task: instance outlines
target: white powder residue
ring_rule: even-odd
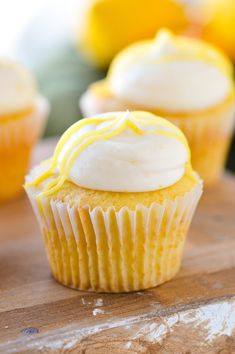
[[[111,316],[107,319],[104,315],[110,313],[105,311],[101,308],[90,305],[90,313],[98,317],[91,325],[78,328],[76,323],[71,326],[58,330],[50,331],[47,335],[38,333],[37,338],[28,338],[27,341],[20,339],[11,344],[11,353],[20,352],[24,352],[25,348],[35,350],[37,349],[46,351],[47,348],[55,350],[64,348],[69,349],[74,347],[85,338],[104,331],[113,330],[109,333],[118,329],[115,335],[119,334],[122,328],[125,332],[126,336],[125,342],[122,342],[122,346],[127,352],[132,351],[138,339],[144,339],[145,342],[156,343],[160,343],[169,334],[174,337],[174,331],[176,331],[176,335],[184,333],[187,335],[188,330],[198,334],[197,339],[201,342],[202,341],[206,351],[206,346],[223,335],[231,337],[235,327],[235,297],[226,302],[226,300],[215,303],[206,304],[196,309],[192,308],[183,310],[179,307],[175,314],[169,315],[161,314],[156,310],[151,312],[151,319],[149,319],[149,313],[146,314],[119,318]],[[0,345],[0,352],[8,352],[9,350],[9,343],[6,351],[6,346]],[[84,297],[82,302],[87,306],[87,302]],[[145,349],[141,346],[140,350]],[[95,304],[93,299],[92,304]]]
[[[94,301],[94,305],[98,307],[104,306],[103,305],[103,299],[101,298],[96,299]]]
[[[188,324],[194,322],[194,324],[198,326],[202,325],[207,331],[207,335],[206,340],[210,342],[220,336],[224,335],[231,336],[232,333],[235,327],[235,306],[228,303],[229,302],[224,301],[219,304],[211,304],[204,306],[199,309],[195,311],[193,316],[186,313],[184,316],[183,313],[180,317],[180,321]]]
[[[91,305],[92,303],[92,302],[84,298],[82,298],[81,301],[83,305]]]
[[[85,298],[81,298],[81,303],[84,305],[92,305],[94,307],[100,307],[104,305],[103,300],[102,298],[92,299],[93,300],[88,300]]]
[[[128,341],[124,346],[124,349],[130,349],[132,344],[132,341]]]
[[[104,310],[95,308],[92,313],[93,313],[93,316],[96,316],[98,314],[105,314],[105,311]]]

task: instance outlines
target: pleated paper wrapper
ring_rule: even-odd
[[[24,181],[24,177],[27,172],[29,165],[32,149],[38,140],[44,129],[49,111],[49,105],[46,99],[40,96],[37,100],[34,111],[22,118],[2,122],[0,121],[0,198],[0,202],[14,197],[23,191],[22,185]]]
[[[23,118],[15,119],[3,123],[2,124],[0,120],[0,141],[1,147],[9,148],[13,145],[17,145],[23,143],[29,144],[34,142],[41,134],[44,128],[49,110],[49,103],[44,97],[40,96],[37,99],[35,110],[31,113],[27,115]]]
[[[197,171],[204,181],[206,185],[212,184],[220,178],[223,172],[234,129],[235,119],[235,106],[234,102],[229,102],[231,103],[218,112],[214,111],[205,115],[192,116],[192,118],[188,117],[179,119],[175,118],[167,117],[170,121],[181,129],[187,138],[191,150],[192,158],[192,165],[195,171]]]
[[[30,187],[27,191],[39,223],[44,240],[49,262],[53,276],[61,283],[69,287],[90,291],[105,292],[127,292],[154,287],[170,279],[178,272],[181,262],[183,249],[188,229],[195,209],[202,193],[202,183],[200,180],[197,185],[183,196],[177,198],[173,201],[167,200],[162,204],[154,203],[148,208],[138,204],[133,211],[124,206],[120,211],[116,211],[113,207],[103,210],[99,206],[90,211],[88,207],[82,207],[70,206],[66,203],[48,197],[37,199],[35,193]]]

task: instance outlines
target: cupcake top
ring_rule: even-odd
[[[46,180],[50,182],[44,184],[43,195],[51,195],[61,187],[65,181],[70,181],[79,186],[90,189],[117,192],[138,192],[153,191],[165,188],[174,184],[182,178],[185,173],[186,164],[190,164],[190,153],[186,139],[181,131],[175,126],[164,119],[146,112],[110,112],[81,120],[69,128],[59,140],[52,159],[42,164],[40,173],[32,174],[28,186],[34,186]]]
[[[29,109],[33,106],[36,98],[37,93],[37,89],[35,81],[33,76],[26,68],[21,65],[17,63],[5,60],[0,60],[0,117],[10,114],[15,113]]]
[[[139,42],[129,47],[120,53],[113,62],[108,74],[108,86],[113,95],[122,99],[146,108],[163,110],[167,112],[180,112],[184,113],[207,109],[222,102],[234,90],[234,85],[232,76],[233,68],[229,60],[218,50],[206,43],[195,39],[179,36],[175,36],[170,32],[166,30],[161,30],[153,40]]]

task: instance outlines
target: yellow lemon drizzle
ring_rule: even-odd
[[[143,135],[143,132],[136,126],[130,121],[125,121],[115,130],[113,130],[113,131],[102,136],[91,137],[89,140],[82,144],[72,156],[69,161],[67,165],[66,170],[68,172],[77,156],[87,147],[91,144],[98,140],[105,140],[109,139],[118,135],[127,128],[129,128],[134,131],[137,135]]]
[[[88,125],[89,124],[96,124],[99,122],[101,123],[108,120],[114,118],[112,117],[109,117],[105,118],[89,118],[81,120],[80,121],[75,123],[63,134],[58,143],[55,149],[55,151],[52,159],[51,160],[52,162],[50,167],[39,176],[32,181],[33,182],[26,183],[26,186],[30,187],[38,184],[48,177],[56,167],[57,163],[58,157],[62,150],[64,145],[74,133],[84,126]],[[82,138],[86,138],[89,133],[93,134],[96,132],[93,132],[95,131],[84,134]],[[72,145],[70,149],[71,149],[75,146],[76,146],[79,141],[75,141]]]
[[[77,138],[68,149],[64,155],[60,164],[60,168],[61,174],[48,184],[44,188],[42,192],[37,197],[45,197],[51,195],[59,189],[67,179],[69,172],[76,158],[90,145],[99,140],[107,140],[119,135],[125,130],[129,128],[137,135],[150,134],[161,135],[176,138],[186,147],[189,157],[190,155],[190,151],[186,139],[179,129],[176,128],[176,132],[169,131],[157,128],[157,130],[145,131],[141,130],[135,123],[140,123],[145,126],[148,125],[153,125],[155,126],[160,124],[169,127],[173,127],[169,122],[165,121],[159,117],[152,117],[150,114],[146,120],[139,119],[137,116],[133,115],[129,117],[130,113],[128,113],[128,117],[124,116],[119,117],[93,118],[88,118],[74,124],[68,131],[64,133],[57,146],[53,157],[51,161],[51,166],[38,177],[26,185],[29,186],[35,186],[51,175],[58,162],[58,158],[64,146],[72,136],[75,133],[82,127],[88,125],[101,123],[108,120],[112,120],[110,124],[100,129],[90,131]],[[136,112],[136,114],[140,114],[140,112]]]
[[[208,64],[215,66],[216,61],[216,65],[221,72],[226,76],[228,75],[228,71],[232,76],[232,69],[228,66],[230,65],[226,65],[217,59],[218,60],[213,59],[210,57],[206,57],[204,54],[200,53],[194,53],[193,55],[181,54],[168,55],[163,58],[161,58],[152,62],[152,64],[156,64],[156,63],[160,64],[163,63],[168,63],[176,61],[192,61],[199,60]]]
[[[89,132],[89,138],[84,142],[80,141],[86,136],[87,138],[88,133],[86,134],[75,142],[74,141],[74,145],[81,143],[76,151],[75,150],[69,159],[69,156],[71,153],[74,146],[70,147],[64,156],[62,162],[60,166],[61,171],[61,175],[49,184],[46,186],[46,190],[39,194],[45,197],[50,195],[54,193],[63,184],[67,177],[70,169],[74,161],[81,153],[83,151],[90,145],[96,141],[101,140],[106,140],[114,137],[118,135],[123,131],[128,128],[129,128],[139,135],[144,133],[130,121],[124,121],[119,127],[112,131],[106,134],[101,135],[109,129],[113,127],[116,122],[116,119],[111,125],[100,130]]]
[[[119,62],[126,61],[126,70],[134,64],[135,64],[138,59],[140,60],[142,55],[145,57],[147,50],[158,44],[155,44],[158,40],[160,36],[164,36],[169,39],[173,44],[182,53],[167,54],[162,57],[151,60],[152,64],[173,62],[176,61],[192,61],[199,60],[207,63],[217,67],[225,76],[233,76],[233,66],[220,49],[208,44],[202,42],[196,39],[192,38],[182,37],[176,36],[168,30],[164,29],[157,33],[155,38],[151,40],[138,42],[135,44],[125,49],[119,54],[116,57],[110,67],[107,77],[108,81],[115,71],[115,67]]]
[[[62,149],[64,145],[69,139],[73,134],[81,128],[85,126],[93,124],[102,123],[105,121],[107,121],[112,119],[115,117],[108,117],[104,118],[87,118],[75,123],[64,133],[59,141],[55,150],[54,156],[55,158],[56,159],[61,152]]]
[[[178,138],[178,139],[185,147],[187,151],[189,157],[190,159],[191,153],[186,138],[182,132],[181,131],[181,130],[176,127],[174,128],[177,130],[177,134],[170,131],[162,130],[161,129],[157,130],[154,132],[151,131],[152,134],[160,135],[165,136]],[[135,120],[141,123],[143,126],[161,124],[162,126],[162,118],[155,116],[153,118],[152,114],[149,113],[147,119],[140,119],[137,117],[135,117]],[[172,124],[170,122],[166,121],[164,121],[164,125],[167,127],[172,128]],[[141,113],[137,111],[136,113]],[[150,123],[151,121],[151,125]]]
[[[159,59],[159,62],[163,61],[164,62],[168,62],[178,60],[193,60],[198,59],[200,60],[216,66],[225,74],[233,71],[233,67],[227,59],[219,48],[215,48],[211,45],[203,43],[198,40],[193,38],[179,37],[175,36],[173,33],[166,29],[160,30],[160,36],[164,35],[169,38],[175,46],[182,50],[182,54],[175,54],[167,56],[163,59]],[[157,38],[152,41],[156,41],[158,37],[158,33],[156,37]],[[188,49],[192,51],[187,53]]]
[[[93,143],[93,141],[97,140],[96,137],[102,136],[103,138],[102,134],[104,133],[111,128],[112,128],[118,123],[116,118],[109,126],[93,131],[88,132],[84,134],[84,135],[80,137],[75,141],[71,145],[67,151],[60,165],[60,167],[62,171],[65,169],[65,165],[69,156],[74,148],[79,144],[81,144],[85,147],[81,150],[82,151],[89,145]],[[75,150],[74,155],[78,156],[77,155],[77,152]],[[79,151],[80,151],[80,147],[79,146]],[[85,139],[85,142],[82,141],[84,141]]]
[[[108,117],[104,118],[88,118],[80,121],[72,125],[62,136],[56,147],[52,161],[51,166],[45,171],[31,182],[25,184],[29,188],[38,184],[51,175],[57,164],[58,157],[62,150],[64,145],[74,133],[84,126],[91,124],[101,123],[108,120],[113,119],[113,117]],[[66,153],[62,161],[61,166],[62,171],[65,163],[66,163],[68,156],[71,152],[72,149],[84,139],[88,138],[90,136],[94,136],[97,134],[101,134],[103,133],[115,125],[116,119],[112,124],[99,130],[88,132],[83,135],[76,140],[70,147]],[[58,186],[61,186],[61,177],[58,178],[49,183],[46,187],[48,189],[52,188],[56,184],[59,179],[60,181]],[[66,178],[64,175],[64,179]]]

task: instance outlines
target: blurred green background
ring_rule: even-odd
[[[87,62],[77,52],[74,47],[68,45],[68,46],[62,49],[54,55],[43,65],[42,65],[35,71],[40,89],[41,93],[45,95],[49,99],[51,106],[50,118],[45,132],[45,136],[55,135],[59,135],[67,129],[74,122],[82,117],[78,102],[79,98],[88,86],[91,83],[105,76],[105,71],[99,70]]]

